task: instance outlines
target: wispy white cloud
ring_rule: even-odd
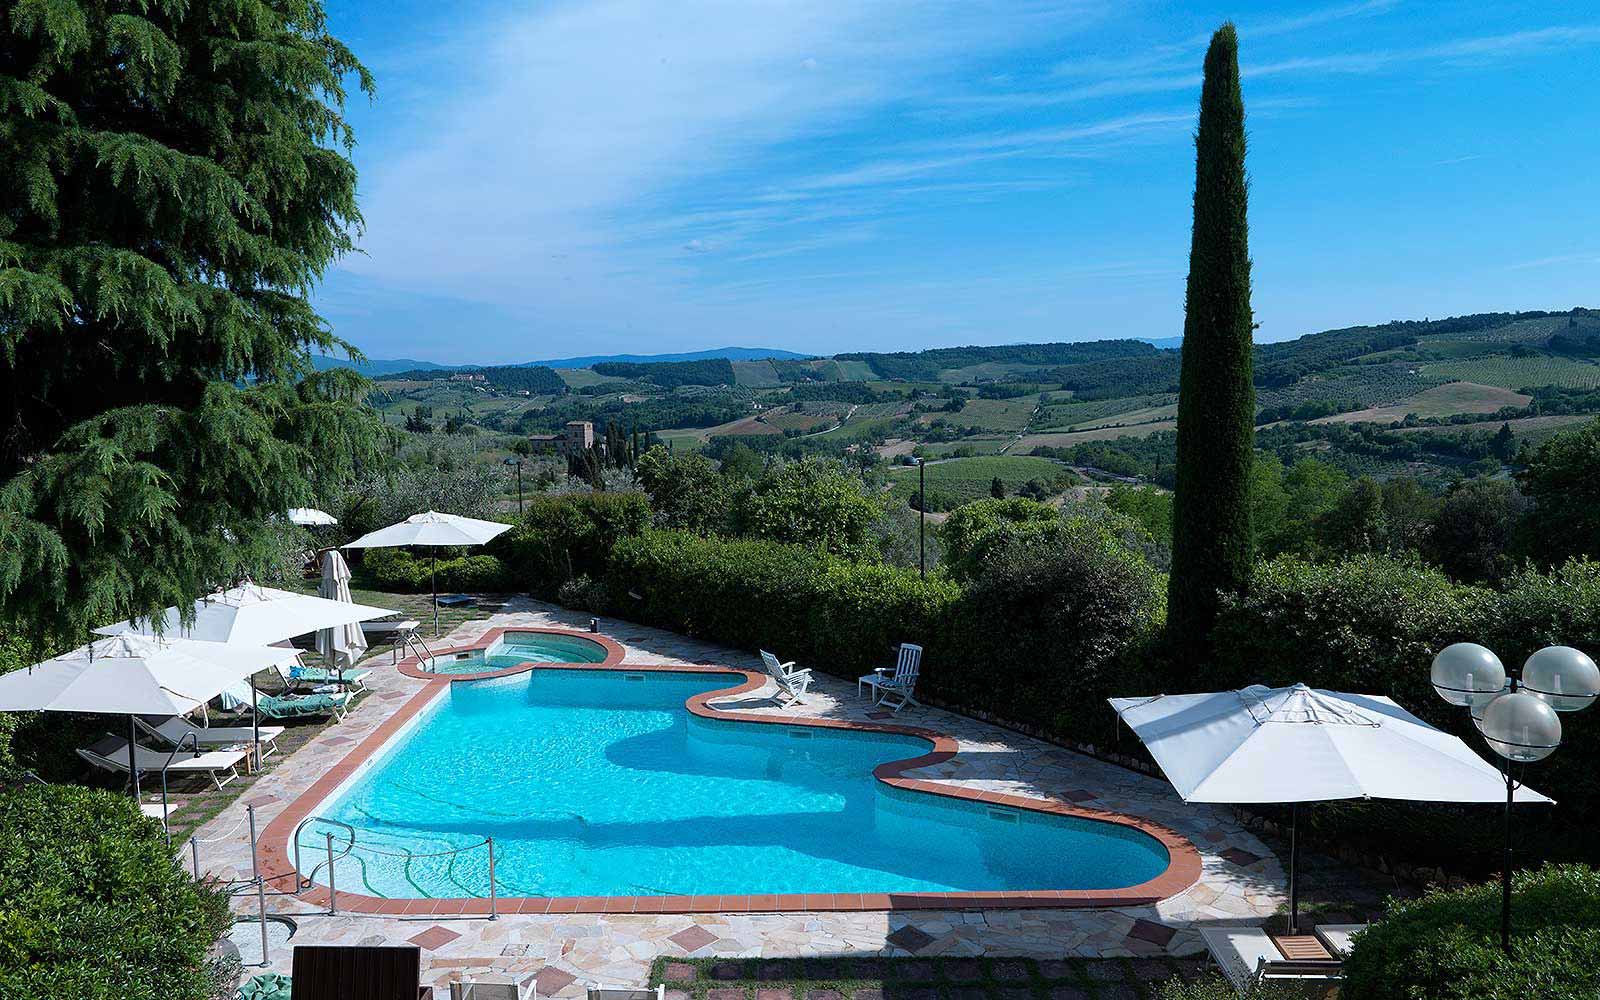
[[[1523,270],[1570,265],[1600,265],[1600,250],[1587,251],[1550,256],[1509,265],[1507,270]]]

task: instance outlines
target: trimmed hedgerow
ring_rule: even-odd
[[[507,576],[500,560],[490,555],[474,555],[438,559],[436,567],[428,555],[416,556],[401,549],[372,549],[365,553],[362,564],[364,570],[378,590],[400,593],[427,593],[436,585],[440,591],[492,592],[504,589]]]
[[[1517,873],[1513,879],[1512,955],[1505,955],[1499,944],[1501,889],[1497,881],[1452,891],[1436,890],[1418,899],[1390,899],[1385,917],[1359,936],[1345,965],[1344,995],[1369,1000],[1552,1000],[1600,996],[1600,871],[1577,865],[1550,865],[1535,871]]]
[[[230,921],[225,894],[196,884],[175,862],[157,823],[140,815],[128,798],[101,791],[66,785],[31,785],[0,793],[0,937],[0,995],[12,1000],[72,997],[81,1000],[207,1000],[216,987],[205,955]]]
[[[880,565],[851,562],[811,548],[766,541],[707,539],[681,532],[652,532],[620,540],[612,551],[609,575],[611,604],[620,616],[743,649],[765,648],[825,672],[848,677],[885,663],[889,650],[899,641],[919,641],[938,649],[946,632],[944,625],[960,590],[939,577],[921,581],[915,572]]]

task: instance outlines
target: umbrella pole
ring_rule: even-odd
[[[1291,819],[1289,865],[1289,899],[1290,911],[1288,931],[1290,935],[1299,934],[1298,928],[1297,845],[1298,803],[1291,803]]]
[[[439,610],[436,577],[436,553],[430,550],[430,581],[432,589],[433,612],[435,632],[435,638],[439,638]]]
[[[254,770],[259,773],[262,766],[262,761],[260,748],[259,715],[256,684],[255,686],[253,673],[249,679],[251,693]]]
[[[130,713],[128,717],[129,734],[128,751],[128,758],[130,785],[136,804],[140,799],[139,773],[136,764],[136,735],[135,716]]]

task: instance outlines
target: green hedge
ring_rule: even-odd
[[[363,557],[362,568],[376,589],[396,593],[429,593],[436,584],[439,591],[496,592],[507,588],[507,574],[500,560],[491,555],[470,555],[438,559],[436,565],[428,555],[415,556],[406,550],[396,549],[369,549]]]
[[[925,641],[930,659],[937,657],[958,588],[943,579],[920,580],[914,571],[847,561],[813,549],[773,542],[706,539],[682,532],[654,532],[620,540],[613,550],[607,575],[610,605],[619,616],[742,649],[765,648],[823,672],[849,677],[891,662],[892,648],[900,641]]]
[[[534,497],[513,529],[493,540],[488,551],[500,559],[517,588],[547,599],[554,599],[567,581],[586,576],[597,579],[604,574],[611,551],[620,539],[639,535],[649,525],[651,513],[648,500],[643,493],[629,492]]]
[[[0,995],[10,1000],[203,1000],[213,995],[213,976],[204,957],[230,921],[225,895],[197,885],[173,859],[157,822],[140,816],[128,797],[67,785],[31,785],[0,793]]]
[[[1499,942],[1501,891],[1498,881],[1450,892],[1436,890],[1419,899],[1391,899],[1385,917],[1358,937],[1345,966],[1344,996],[1366,1000],[1560,1000],[1600,996],[1600,872],[1583,866],[1553,866],[1516,874],[1513,880],[1512,956],[1503,954]]]

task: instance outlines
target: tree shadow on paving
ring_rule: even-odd
[[[1004,957],[937,957],[827,956],[791,959],[657,959],[651,971],[651,985],[665,984],[669,1000],[962,1000],[1134,1000],[1157,997],[1160,985],[1176,977],[1191,981],[1208,974],[1204,959],[1184,958],[1042,960]]]

